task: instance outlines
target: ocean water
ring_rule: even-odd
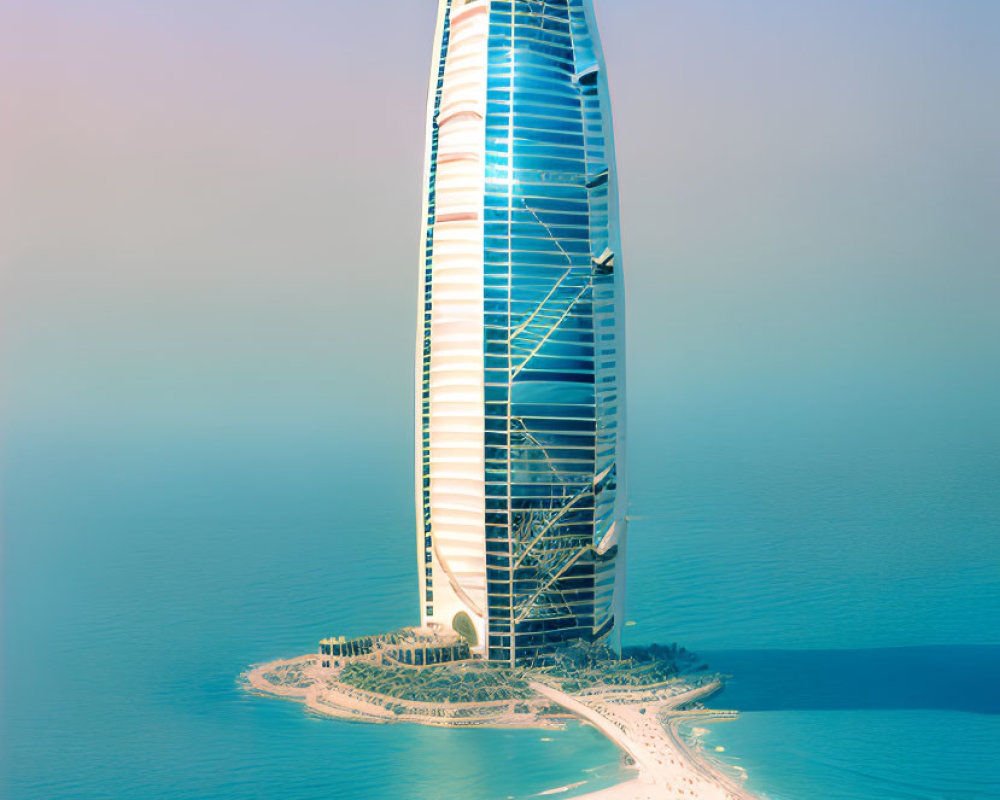
[[[866,649],[860,650],[738,651],[706,654],[715,665],[732,674],[723,693],[711,704],[742,710],[737,720],[711,724],[701,741],[707,753],[745,771],[749,785],[776,800],[816,797],[844,800],[895,798],[930,800],[1000,797],[1000,690],[995,677],[1000,674],[1000,646]]]
[[[261,471],[243,443],[210,447],[159,440],[119,442],[78,439],[51,444],[11,441],[8,451],[4,585],[2,796],[8,800],[74,798],[521,798],[586,779],[597,787],[621,780],[620,752],[593,729],[572,723],[565,732],[448,729],[335,723],[309,716],[294,702],[248,695],[236,683],[249,664],[314,650],[321,635],[385,630],[415,621],[411,574],[412,538],[406,524],[406,470],[386,488],[401,502],[379,504],[371,494],[372,479],[385,468],[376,460],[337,467],[337,452],[318,452],[297,441]]]
[[[587,789],[623,778],[617,750],[592,729],[572,724],[566,731],[460,731],[337,723],[309,717],[294,703],[244,694],[235,679],[248,664],[311,650],[320,636],[383,630],[415,621],[411,488],[407,442],[373,447],[342,437],[317,438],[283,430],[263,435],[10,435],[4,459],[2,796],[11,800],[74,798],[521,798],[588,779]],[[705,454],[682,438],[665,461],[639,440],[633,450],[633,514],[630,551],[629,641],[680,641],[733,678],[716,704],[746,711],[737,721],[710,725],[706,744],[748,771],[751,786],[778,800],[830,798],[951,800],[1000,797],[1000,675],[996,455],[991,448],[938,451],[918,464],[910,454],[805,451],[746,447],[758,462]]]
[[[674,437],[672,457],[662,461],[640,444],[636,467],[630,551],[631,586],[645,589],[632,594],[627,640],[660,640],[665,632],[698,652],[711,668],[728,676],[726,689],[709,704],[742,711],[739,719],[709,724],[703,743],[709,754],[746,771],[749,787],[774,800],[947,800],[1000,798],[1000,474],[995,425],[967,437],[955,436],[956,426],[885,437],[861,425],[803,436],[792,425],[759,438],[722,446],[712,431],[695,429]]]

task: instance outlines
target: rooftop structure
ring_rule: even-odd
[[[423,238],[421,244],[417,363],[417,538],[422,621],[454,628],[483,658],[512,664],[532,661],[572,640],[618,643],[614,633],[622,621],[627,500],[624,464],[624,299],[611,116],[604,65],[591,0],[440,0],[428,99]]]

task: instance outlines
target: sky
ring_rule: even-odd
[[[256,0],[32,0],[0,9],[0,183],[4,390],[3,431],[16,437],[107,436],[256,441],[260,455],[275,441],[321,441],[383,448],[391,459],[410,464],[424,107],[436,4],[430,0]],[[651,461],[676,444],[716,450],[778,442],[831,446],[846,439],[884,436],[896,448],[917,442],[958,448],[1000,442],[1000,93],[1000,5],[990,0],[698,0],[597,0],[615,114],[628,308],[629,407],[633,457]]]

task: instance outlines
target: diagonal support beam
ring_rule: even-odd
[[[570,313],[575,305],[579,302],[587,291],[592,285],[592,279],[585,284],[577,295],[569,304],[557,321],[550,326],[542,338],[529,353],[521,364],[511,371],[511,382],[518,375],[559,327]]]
[[[566,278],[570,276],[572,272],[572,268],[565,271],[551,290],[531,314],[528,319],[511,333],[508,339],[508,343],[524,332],[539,314],[561,285]]]
[[[582,489],[563,506],[554,517],[549,520],[542,529],[532,540],[527,547],[518,558],[514,566],[515,569],[521,566],[525,558],[530,552],[544,537],[559,520],[582,498],[590,493],[590,487],[588,486]]]
[[[557,247],[562,253],[567,260],[568,264],[572,265],[572,258],[562,246],[558,238],[552,232],[550,228],[526,202],[523,198],[520,198],[520,202],[525,209],[529,211],[538,223],[544,227],[549,236]]]
[[[553,575],[549,577],[548,581],[537,590],[526,603],[521,606],[522,610],[519,615],[515,618],[515,624],[522,622],[527,616],[538,597],[546,591],[574,564],[585,554],[592,549],[592,545],[586,545],[578,551]]]

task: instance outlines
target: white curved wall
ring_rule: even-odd
[[[483,251],[484,156],[489,12],[487,0],[453,6],[437,125],[439,129],[431,274],[433,292],[429,389],[430,523],[434,542],[432,615],[423,620],[449,625],[457,612],[466,611],[476,626],[481,650],[487,638],[486,610],[484,412],[483,381]]]

